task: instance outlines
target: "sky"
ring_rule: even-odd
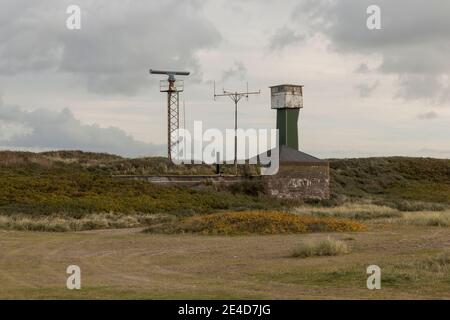
[[[450,158],[450,18],[450,2],[441,0],[299,0],[294,1],[240,0],[183,0],[154,1],[142,0],[2,0],[0,6],[0,149],[39,151],[43,150],[70,149],[113,153],[131,157],[161,155],[166,152],[166,98],[159,90],[159,83],[164,77],[149,74],[148,69],[189,70],[191,75],[184,78],[185,90],[181,97],[186,112],[186,128],[192,130],[194,121],[203,121],[203,128],[234,128],[234,106],[228,98],[213,99],[213,81],[220,90],[245,91],[247,81],[251,90],[261,90],[261,93],[239,103],[239,128],[275,128],[275,111],[270,109],[270,86],[285,83],[304,85],[304,107],[300,113],[299,130],[301,150],[321,158],[335,158],[381,156],[410,156]],[[68,5],[78,5],[81,10],[81,30],[71,30],[66,27]],[[367,8],[375,3],[380,9],[381,29],[367,29]]]

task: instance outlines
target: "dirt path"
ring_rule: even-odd
[[[40,233],[34,232],[0,231],[0,298],[270,298],[300,299],[305,298],[450,298],[449,273],[440,274],[416,269],[415,262],[434,257],[445,248],[450,246],[450,230],[444,228],[392,227],[385,230],[351,234],[321,234],[231,237],[182,235],[156,235],[144,234],[139,229],[102,230],[66,233]],[[301,259],[289,258],[290,252],[302,241],[330,237],[346,241],[352,252],[344,256]],[[374,292],[365,287],[366,276],[365,267],[371,264],[378,264],[382,268],[385,281],[382,290]],[[82,271],[82,290],[69,291],[65,287],[67,265],[78,264]]]

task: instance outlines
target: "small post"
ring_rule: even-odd
[[[220,173],[220,153],[218,152],[216,152],[216,174],[219,175],[220,175],[221,171]]]

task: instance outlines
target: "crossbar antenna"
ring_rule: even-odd
[[[175,76],[187,76],[191,73],[187,71],[171,71],[150,69],[150,74],[163,75],[169,76],[167,80],[160,80],[160,92],[167,92],[167,113],[168,129],[167,133],[168,137],[168,157],[170,161],[172,161],[172,157],[178,153],[179,142],[178,131],[180,126],[179,105],[179,93],[184,91],[184,80],[176,80]]]
[[[234,142],[234,160],[235,172],[237,176],[237,129],[238,123],[237,116],[238,104],[240,100],[244,97],[248,100],[249,95],[255,95],[260,94],[261,90],[250,92],[249,93],[248,86],[248,82],[247,84],[247,88],[246,92],[239,92],[235,91],[235,92],[228,91],[224,89],[222,90],[223,92],[219,94],[216,94],[215,81],[214,82],[214,99],[215,101],[217,97],[228,97],[233,101],[235,106],[234,121],[234,129],[235,133]]]

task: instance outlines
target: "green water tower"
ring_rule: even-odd
[[[277,110],[277,118],[276,125],[279,132],[279,143],[280,147],[284,145],[297,150],[299,149],[298,128],[299,111],[303,106],[303,85],[282,84],[284,85],[271,86],[271,108]]]

